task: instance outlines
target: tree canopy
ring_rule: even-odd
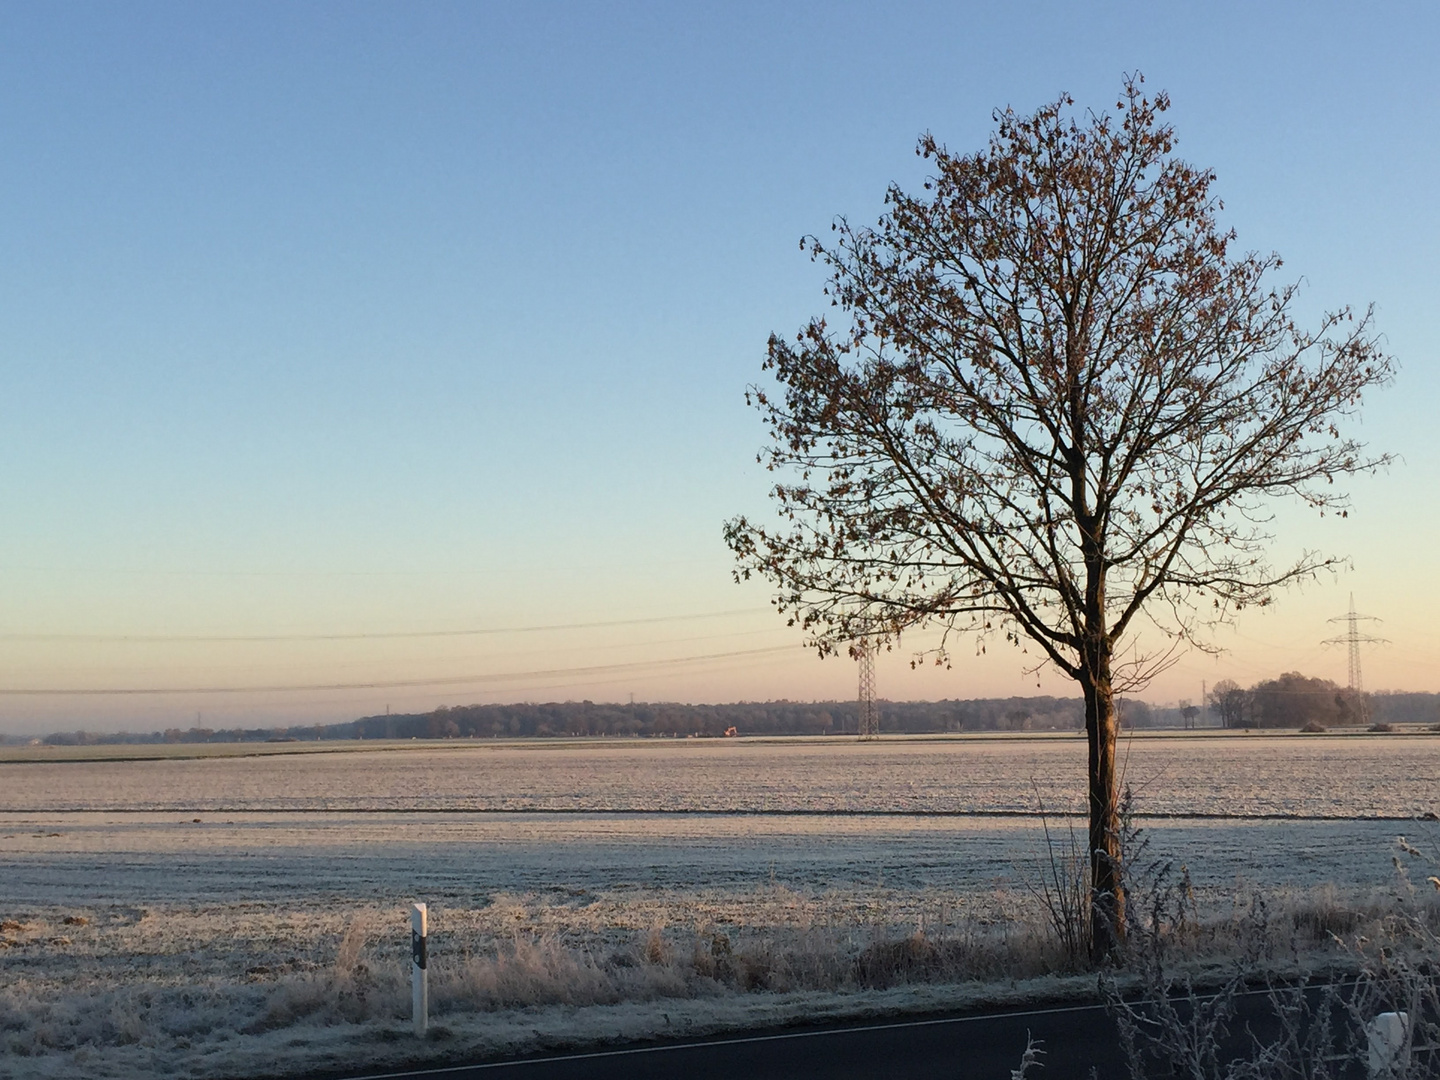
[[[1126,81],[1114,114],[1080,113],[1067,95],[1027,116],[1000,110],[988,148],[957,155],[926,134],[916,150],[934,168],[920,195],[891,187],[885,213],[871,229],[836,220],[832,242],[807,237],[805,246],[830,272],[826,291],[835,319],[815,317],[793,336],[771,335],[765,366],[779,387],[750,390],[772,436],[761,460],[780,477],[772,489],[777,524],[734,518],[725,528],[741,579],[757,573],[776,585],[778,607],[807,630],[822,653],[931,624],[953,632],[1002,633],[1077,681],[1087,701],[1092,867],[1104,949],[1122,929],[1114,695],[1142,685],[1210,620],[1271,599],[1275,589],[1332,563],[1332,557],[1311,551],[1280,567],[1268,562],[1269,500],[1292,495],[1321,512],[1346,512],[1345,494],[1332,482],[1381,463],[1341,429],[1367,389],[1388,381],[1392,363],[1379,347],[1369,316],[1342,308],[1305,330],[1291,316],[1296,286],[1269,284],[1280,258],[1233,251],[1235,236],[1219,224],[1213,174],[1176,157],[1166,95],[1147,98],[1137,77]],[[1135,652],[1142,616],[1162,632],[1156,648]]]

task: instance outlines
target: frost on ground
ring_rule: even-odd
[[[212,821],[151,814],[53,814],[1,816],[0,1076],[278,1075],[320,1069],[359,1072],[415,1060],[475,1058],[654,1036],[695,1035],[744,1027],[1079,994],[1093,990],[1093,978],[1073,975],[1026,883],[1039,880],[1042,840],[1032,819],[587,817],[386,814],[230,815]],[[1271,896],[1278,956],[1289,937],[1324,953],[1332,931],[1355,932],[1383,914],[1391,884],[1394,822],[1187,822],[1153,827],[1151,843],[1208,872],[1193,875],[1218,957],[1224,955],[1256,887]],[[408,902],[430,903],[434,1038],[421,1047],[408,1034]]]
[[[295,811],[384,810],[633,811],[874,813],[1026,813],[1034,810],[1037,791],[1053,811],[1084,812],[1084,738],[1069,734],[1026,737],[889,738],[871,742],[795,738],[783,740],[605,740],[513,743],[463,740],[398,748],[183,760],[0,763],[0,813],[48,810]],[[1128,739],[1124,752],[1125,777],[1147,813],[1345,817],[1407,816],[1440,809],[1440,737],[1286,734],[1186,737],[1151,736]]]
[[[497,895],[485,907],[435,910],[431,976],[432,1036],[422,1045],[409,1035],[406,910],[385,905],[290,912],[237,905],[139,909],[40,910],[6,922],[6,981],[0,999],[1,1070],[12,1078],[289,1075],[324,1069],[360,1073],[417,1061],[472,1059],[655,1037],[686,1037],[746,1027],[1073,997],[1093,992],[1093,976],[1076,973],[1045,931],[1037,911],[1017,897],[993,896],[978,910],[1016,906],[999,918],[962,906],[948,918],[937,906],[931,922],[896,928],[879,918],[868,926],[828,927],[819,918],[836,898],[851,908],[854,898],[807,897],[779,885],[738,900],[751,917],[773,914],[767,927],[705,921],[721,914],[714,901],[691,904],[696,923],[634,930],[580,898]],[[1267,947],[1275,959],[1295,946],[1325,954],[1330,932],[1373,932],[1386,916],[1383,897],[1355,906],[1323,894],[1278,904]],[[1212,913],[1201,955],[1219,962],[1252,927],[1250,911],[1237,905]],[[883,913],[884,894],[867,897]]]
[[[0,995],[1,1071],[15,1077],[183,1075],[226,1076],[346,1069],[358,1072],[424,1058],[490,1056],[661,1035],[688,1036],[748,1026],[947,1007],[1019,995],[1013,980],[1044,976],[1055,964],[1026,921],[958,913],[954,897],[900,897],[894,889],[809,897],[779,884],[728,897],[638,889],[597,896],[580,889],[534,894],[491,893],[479,906],[432,905],[431,969],[432,1039],[422,1048],[408,1035],[408,945],[405,907],[327,902],[289,911],[270,904],[192,904],[149,907],[32,907],[5,921],[5,983]],[[893,927],[883,915],[926,900],[936,904],[928,924]],[[851,923],[857,912],[869,911],[870,924]]]
[[[596,751],[515,748],[448,752],[446,767],[428,778],[427,800],[512,806],[570,800],[567,813],[423,810],[404,801],[415,776],[409,765],[387,778],[383,753],[279,759],[4,766],[0,796],[0,1077],[271,1076],[323,1070],[356,1074],[414,1061],[472,1059],[657,1036],[691,1036],[747,1027],[1090,993],[1094,976],[1075,975],[1030,889],[1045,869],[1043,835],[1034,817],[870,816],[852,812],[886,799],[933,808],[984,802],[994,790],[1022,791],[1052,767],[1049,744],[1018,744],[1001,754],[946,747],[888,749],[871,774],[847,747],[762,749],[671,747]],[[1350,781],[1322,747],[1294,768],[1264,740],[1237,757],[1231,741],[1213,752],[1225,760],[1136,758],[1130,772],[1152,784],[1197,785],[1234,765],[1242,778],[1210,800],[1256,812],[1275,806],[1345,808],[1351,820],[1180,820],[1148,823],[1151,849],[1188,866],[1200,913],[1189,944],[1196,962],[1223,963],[1253,931],[1252,894],[1268,897],[1267,954],[1330,962],[1338,939],[1381,932],[1395,901],[1394,836],[1432,827],[1360,818],[1417,806],[1440,788],[1431,742],[1409,741],[1420,783],[1336,794]],[[408,905],[413,899],[430,904],[433,1038],[419,1045],[408,1032]],[[1360,768],[1395,774],[1398,759],[1359,743]],[[625,800],[683,812],[607,813],[592,809]],[[703,812],[710,796],[740,804],[745,814]],[[1084,746],[1052,741],[1077,770]],[[392,756],[421,764],[430,751]]]

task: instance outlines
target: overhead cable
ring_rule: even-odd
[[[755,613],[753,607],[714,612],[617,620],[509,627],[445,630],[311,634],[197,635],[124,634],[10,633],[0,634],[0,641],[167,643],[224,643],[375,640],[386,639],[470,637],[475,636],[547,632],[614,627],[709,619]]]
[[[0,696],[108,696],[197,695],[344,691],[416,687],[473,685],[539,678],[570,677],[671,666],[742,657],[758,656],[796,650],[796,646],[789,645],[658,660],[569,668],[450,677],[320,684],[235,686],[76,688],[0,688]]]

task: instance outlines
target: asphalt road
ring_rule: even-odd
[[[910,1080],[963,1080],[970,1077],[1009,1080],[1031,1036],[1041,1042],[1043,1068],[1030,1071],[1030,1080],[1087,1080],[1093,1066],[1102,1078],[1127,1076],[1113,1023],[1100,1005],[870,1024],[834,1029],[796,1031],[399,1073],[377,1074],[364,1080],[525,1080],[808,1080],[865,1080],[900,1077]]]
[[[1102,1005],[1089,1005],[859,1024],[851,1026],[765,1032],[684,1043],[655,1044],[595,1052],[357,1076],[348,1080],[891,1080],[1009,1080],[1020,1063],[1028,1041],[1033,1038],[1044,1053],[1026,1080],[1128,1080],[1129,1072],[1114,1023]],[[1280,1033],[1267,992],[1251,991],[1238,995],[1228,1037],[1220,1045],[1222,1060],[1250,1053],[1252,1036],[1268,1041]],[[1353,1059],[1346,1065],[1331,1057],[1335,1075],[1364,1077],[1363,1064]],[[1318,1006],[1322,989],[1313,986],[1307,993]],[[1416,1049],[1433,1055],[1433,1046]]]

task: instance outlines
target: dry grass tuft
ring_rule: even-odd
[[[282,978],[270,994],[263,1012],[243,1029],[244,1033],[253,1034],[290,1026],[304,1020],[320,1023],[357,1023],[373,1019],[405,1016],[409,1007],[408,974],[395,962],[379,964],[366,957],[366,948],[376,922],[373,912],[361,912],[352,917],[337,943],[334,962],[328,970],[292,974]]]
[[[1349,910],[1323,895],[1289,913],[1289,925],[1327,936],[1346,961],[1350,981],[1297,966],[1277,980],[1273,967],[1273,925],[1262,902],[1252,903],[1246,955],[1232,963],[1217,992],[1199,993],[1190,974],[1177,966],[1167,943],[1154,925],[1137,926],[1130,966],[1140,984],[1123,993],[1113,977],[1101,977],[1109,1009],[1117,1021],[1132,1080],[1164,1076],[1223,1077],[1227,1080],[1271,1080],[1277,1076],[1327,1080],[1359,1075],[1420,1078],[1440,1075],[1440,972],[1434,960],[1440,953],[1440,900],[1410,883],[1413,872],[1440,868],[1440,859],[1398,838],[1397,889],[1365,910]],[[1244,1025],[1249,1045],[1239,1058],[1228,1061],[1220,1050],[1236,1026],[1236,996],[1257,976],[1269,984],[1268,1003],[1273,1024]],[[1377,1014],[1399,1011],[1411,1018],[1392,1065],[1378,1060],[1366,1026]],[[1302,958],[1292,938],[1293,961]]]
[[[866,947],[854,961],[855,981],[861,986],[873,988],[886,988],[902,983],[932,980],[943,966],[943,958],[940,950],[917,931],[913,936],[896,941],[877,941]]]

